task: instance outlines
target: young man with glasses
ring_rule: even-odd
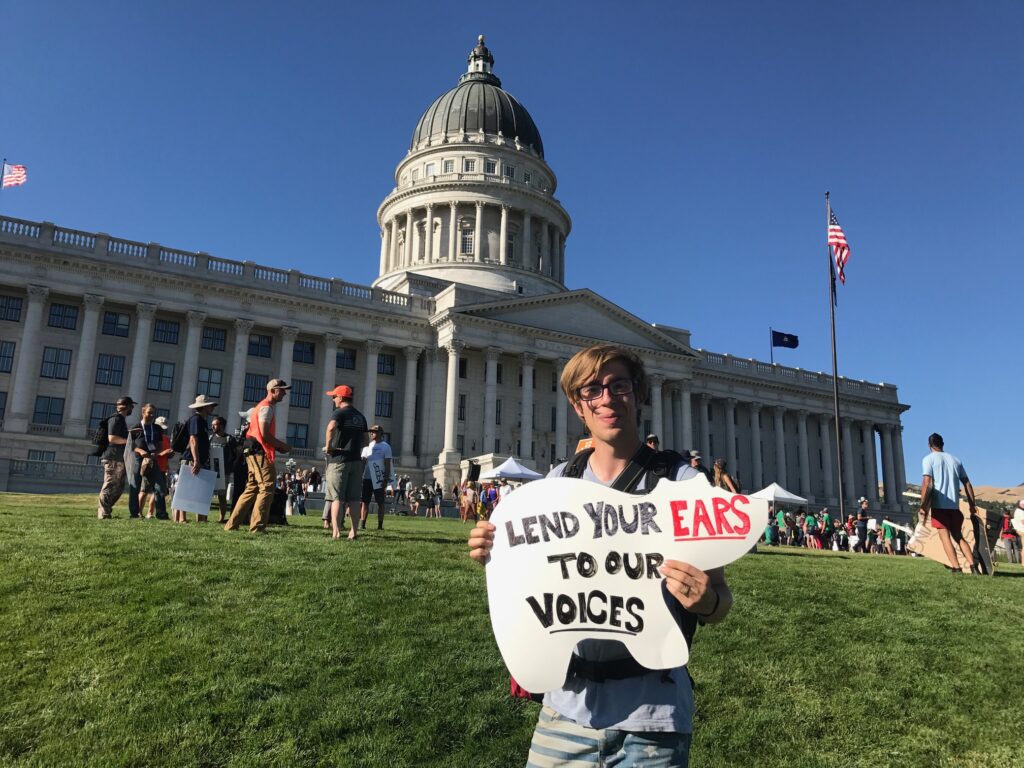
[[[563,687],[546,694],[529,753],[529,765],[544,768],[581,764],[652,765],[681,768],[687,766],[694,708],[691,681],[687,669],[652,670],[641,667],[619,641],[586,639],[577,645]],[[630,350],[612,345],[600,345],[578,352],[565,367],[561,380],[562,389],[593,440],[593,450],[551,470],[549,477],[571,476],[584,461],[580,478],[607,486],[622,487],[624,476],[638,476],[633,469],[668,455],[676,457],[664,475],[676,481],[696,477],[696,471],[678,454],[654,453],[644,445],[638,427],[638,404],[646,396],[646,377],[641,360]],[[686,563],[668,559],[662,567],[663,589],[669,607],[684,633],[697,625],[721,621],[731,609],[732,599],[722,568],[704,572]],[[469,536],[470,557],[485,566],[494,537],[495,525],[479,521]],[[627,490],[639,493],[649,491],[660,476],[647,472]]]

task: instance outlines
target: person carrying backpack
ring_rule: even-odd
[[[618,641],[585,639],[576,646],[563,687],[546,693],[529,754],[530,765],[602,764],[655,765],[679,768],[687,766],[692,733],[694,704],[692,684],[686,666],[663,671],[643,668]],[[649,491],[663,476],[678,481],[695,477],[697,471],[680,455],[671,451],[655,452],[643,445],[637,426],[638,406],[648,394],[643,362],[629,349],[606,344],[583,349],[568,362],[561,377],[561,388],[592,437],[594,446],[551,470],[549,477],[571,476],[635,494]],[[685,562],[667,560],[661,568],[663,596],[685,637],[691,637],[697,625],[720,622],[730,610],[733,600],[721,567],[705,572]],[[494,540],[495,525],[480,520],[471,532],[468,542],[471,558],[485,566]]]
[[[116,412],[99,424],[98,430],[99,441],[94,437],[94,444],[98,443],[97,448],[102,448],[105,441],[106,446],[99,455],[104,469],[104,479],[99,494],[97,512],[98,519],[108,519],[112,517],[112,509],[125,490],[126,476],[124,457],[129,435],[127,420],[137,403],[129,396],[123,396],[116,401]],[[139,517],[138,497],[133,494],[129,498],[129,513],[132,518]],[[101,440],[105,432],[106,440]]]

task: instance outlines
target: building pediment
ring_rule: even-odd
[[[449,311],[453,319],[462,318],[471,323],[473,319],[484,320],[532,330],[532,335],[550,334],[563,337],[567,336],[595,342],[610,342],[667,353],[677,354],[697,359],[698,355],[686,344],[660,331],[649,323],[587,289],[547,295],[509,299],[454,307]]]

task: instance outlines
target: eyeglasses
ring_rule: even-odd
[[[617,379],[605,384],[593,383],[582,386],[576,391],[581,400],[589,402],[597,399],[601,397],[606,389],[611,396],[622,396],[630,394],[634,391],[634,382],[630,379]]]

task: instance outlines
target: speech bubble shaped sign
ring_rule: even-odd
[[[498,647],[512,676],[529,691],[545,692],[562,686],[574,646],[586,638],[620,640],[639,663],[651,669],[675,668],[688,662],[688,647],[662,596],[659,566],[668,559],[685,562],[706,571],[734,561],[750,550],[762,534],[768,519],[768,502],[714,488],[702,476],[681,482],[663,480],[647,495],[633,495],[580,479],[552,478],[529,483],[503,499],[490,519],[497,529],[486,572],[491,622]]]

